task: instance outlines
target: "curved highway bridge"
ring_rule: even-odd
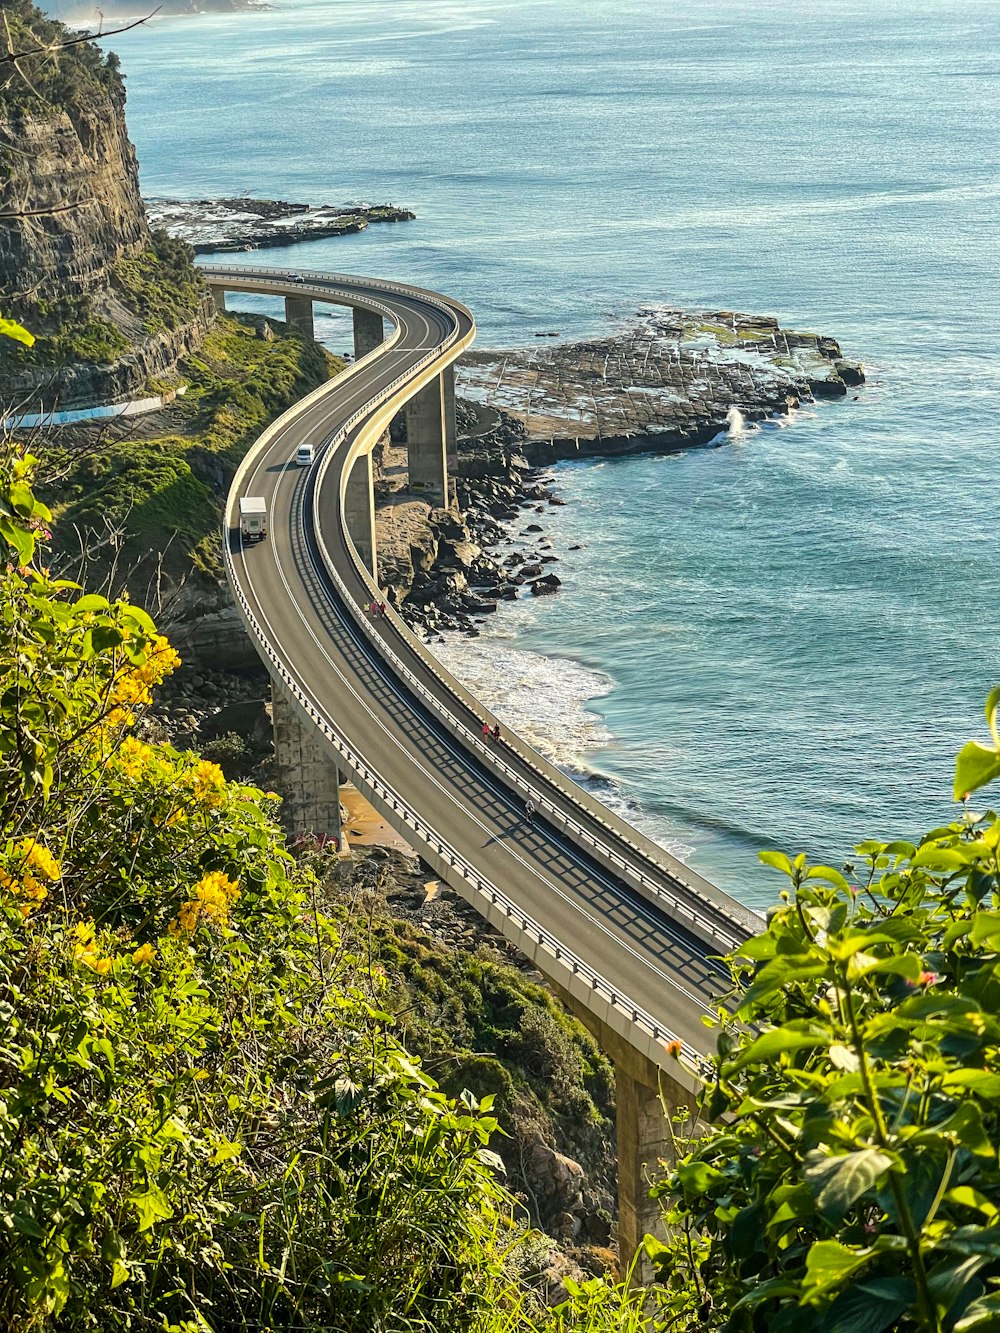
[[[242,463],[229,494],[225,534],[227,570],[243,620],[274,682],[276,740],[282,732],[303,780],[326,791],[330,822],[337,820],[337,772],[347,772],[380,813],[443,877],[532,960],[596,1035],[617,1066],[621,1245],[629,1253],[649,1222],[643,1164],[664,1152],[659,1093],[676,1105],[689,1103],[694,1080],[687,1071],[715,1041],[701,1017],[715,1012],[728,975],[716,960],[759,926],[759,919],[607,810],[509,731],[500,745],[481,736],[486,710],[446,671],[394,613],[372,617],[365,610],[378,593],[370,454],[396,412],[406,406],[411,485],[419,474],[433,503],[447,503],[454,444],[454,362],[475,338],[474,318],[460,303],[410,286],[342,275],[209,266],[203,269],[221,308],[228,290],[285,296],[288,319],[311,333],[313,301],[353,307],[357,360],[333,381],[304,398],[267,430]],[[244,546],[239,531],[239,498],[264,496],[270,521],[267,541]],[[316,464],[299,469],[292,459],[304,441],[316,446]],[[537,811],[526,819],[526,799]]]

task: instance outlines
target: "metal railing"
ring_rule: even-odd
[[[673,893],[614,850],[610,840],[623,842],[637,858],[646,859],[643,850],[567,791],[561,791],[563,799],[606,828],[610,841],[603,843],[544,794],[544,789],[528,787],[513,767],[466,725],[459,721],[376,631],[342,580],[323,537],[318,512],[318,497],[325,473],[354,430],[388,404],[429,367],[449,365],[472,339],[474,328],[460,341],[456,310],[473,317],[457,302],[450,304],[439,295],[380,280],[365,280],[329,274],[308,274],[320,283],[343,283],[341,304],[352,304],[345,289],[356,284],[409,298],[416,294],[450,320],[453,327],[440,343],[370,398],[367,403],[322,441],[314,488],[314,530],[325,570],[351,617],[392,668],[464,746],[476,752],[514,788],[532,799],[550,820],[619,873],[664,904],[725,952],[746,940],[747,922],[737,919],[724,920],[723,930],[708,930],[700,912],[710,905],[716,916],[724,916],[716,902],[694,904]],[[703,1056],[635,1003],[483,877],[374,771],[328,722],[279,657],[242,591],[228,540],[234,506],[244,478],[276,435],[310,406],[340,386],[344,379],[389,350],[399,339],[398,325],[394,334],[331,382],[301,399],[265,431],[237,469],[227,502],[224,550],[226,568],[242,616],[270,670],[341,759],[401,823],[509,921],[662,1047],[680,1041],[684,1055],[697,1062]],[[482,712],[476,700],[424,648],[394,612],[393,623],[445,691],[464,706]],[[374,428],[359,433],[348,449],[340,477],[339,519],[359,577],[374,594],[380,591],[358,555],[344,521],[344,497],[351,463],[364,452]],[[220,287],[224,276],[252,285],[257,274],[265,275],[260,284],[279,285],[288,270],[213,269],[207,271]],[[289,293],[331,300],[332,294],[322,286],[287,282]],[[522,752],[521,760],[546,787],[552,779]],[[357,304],[376,309],[396,325],[392,310],[379,302],[362,298]],[[691,894],[698,896],[697,888],[672,875]]]

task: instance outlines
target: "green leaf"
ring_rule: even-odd
[[[114,1259],[113,1264],[111,1286],[113,1290],[129,1280],[131,1274],[128,1266],[119,1259]]]
[[[865,1265],[871,1257],[872,1250],[852,1250],[834,1239],[813,1243],[806,1258],[806,1273],[802,1288],[802,1299],[804,1303],[815,1303],[841,1285],[845,1279]]]
[[[705,1162],[695,1161],[681,1164],[676,1169],[677,1176],[686,1197],[690,1199],[706,1193],[715,1185],[726,1180],[725,1174]]]
[[[986,1228],[976,1225],[969,1225],[957,1229],[941,1238],[937,1243],[941,1249],[964,1255],[978,1255],[995,1256],[1000,1250],[1000,1227],[995,1226]]]
[[[875,1148],[868,1148],[828,1158],[810,1154],[811,1162],[803,1174],[815,1194],[818,1209],[830,1219],[842,1218],[848,1210],[864,1193],[878,1182],[893,1165],[893,1158]]]
[[[752,1308],[771,1299],[799,1295],[799,1285],[785,1277],[775,1277],[760,1283],[755,1283],[751,1290],[736,1303],[733,1309]]]
[[[30,563],[34,550],[35,543],[32,534],[18,524],[6,518],[0,518],[0,534],[15,551],[20,565],[26,565]]]
[[[944,1197],[944,1202],[968,1208],[981,1213],[988,1220],[996,1219],[1000,1212],[991,1200],[977,1190],[969,1186],[959,1186],[948,1191]]]
[[[17,322],[5,317],[0,317],[0,335],[21,343],[29,347],[33,346],[36,340],[34,335]]]
[[[877,960],[863,965],[859,969],[857,975],[859,979],[866,976],[877,974],[898,975],[914,982],[918,980],[923,970],[923,960],[916,954],[908,953]]]
[[[788,856],[781,852],[765,850],[758,853],[758,858],[761,863],[777,869],[790,877],[794,876],[792,864]]]
[[[970,741],[962,749],[957,757],[954,784],[954,796],[956,800],[964,800],[968,795],[996,779],[1000,774],[1000,752],[986,748],[974,741]]]
[[[137,1211],[140,1232],[151,1229],[158,1221],[167,1220],[174,1216],[174,1211],[161,1190],[154,1186],[150,1186],[145,1193],[130,1196],[129,1201]]]
[[[858,1284],[837,1297],[830,1307],[822,1333],[880,1333],[898,1318],[915,1300],[915,1288],[911,1279],[899,1277],[882,1277]]]
[[[960,1069],[947,1074],[943,1080],[943,1087],[947,1090],[963,1089],[992,1102],[1000,1101],[1000,1075],[984,1069]]]
[[[812,955],[802,953],[790,954],[782,953],[763,966],[742,997],[741,1008],[745,1010],[760,1003],[776,992],[797,981],[812,981],[826,973],[828,966],[826,961],[815,961]]]
[[[804,877],[808,880],[817,879],[830,883],[846,892],[849,888],[848,882],[840,871],[827,865],[818,865],[810,868]]]
[[[991,1293],[969,1304],[961,1319],[954,1326],[953,1333],[971,1333],[975,1330],[990,1333],[1000,1327],[1000,1293]]]
[[[81,613],[101,611],[106,611],[111,607],[107,598],[98,594],[85,594],[73,604],[75,610]]]
[[[970,861],[969,851],[962,847],[944,847],[929,842],[921,847],[913,857],[911,863],[913,867],[947,872],[967,867]],[[1000,756],[997,756],[997,773],[1000,774]]]
[[[749,1065],[764,1063],[797,1050],[826,1046],[832,1044],[833,1036],[828,1030],[808,1024],[791,1023],[767,1032],[755,1040],[731,1062],[731,1068],[735,1070]]]

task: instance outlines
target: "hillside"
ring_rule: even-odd
[[[38,337],[32,349],[5,340],[0,350],[0,400],[28,411],[122,401],[139,395],[154,378],[164,386],[174,381],[177,359],[199,347],[214,316],[211,298],[184,245],[149,230],[141,202],[136,155],[125,124],[125,89],[116,58],[87,43],[61,48],[71,34],[25,0],[7,0],[2,9],[12,47],[23,56],[0,67],[0,215],[0,293],[4,302]]]

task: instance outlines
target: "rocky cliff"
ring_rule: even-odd
[[[64,47],[71,34],[24,0],[5,0],[2,9],[19,59],[0,66],[0,302],[39,338],[31,350],[13,343],[0,349],[0,396],[4,402],[69,407],[142,395],[152,379],[169,381],[178,357],[197,346],[213,315],[210,295],[192,266],[187,248],[161,234],[150,234],[140,198],[136,157],[124,120],[125,91],[115,55],[105,56],[90,43]]]

